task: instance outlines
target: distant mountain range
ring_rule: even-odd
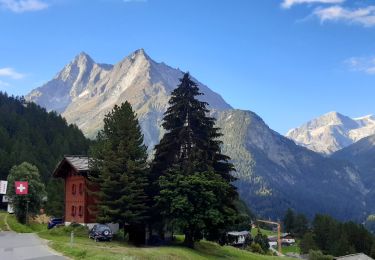
[[[353,119],[349,117],[336,112],[330,112],[308,122],[297,128],[291,129],[286,136],[294,141],[298,144],[306,147],[313,151],[328,155],[352,144],[365,137],[375,134],[375,117],[371,115]]]
[[[291,140],[270,129],[259,116],[252,112],[234,109],[219,95],[195,79],[204,95],[200,98],[210,104],[211,114],[217,118],[217,125],[222,129],[224,146],[222,150],[232,158],[237,170],[235,174],[238,178],[237,185],[242,199],[260,216],[276,218],[282,216],[288,207],[312,216],[317,212],[330,214],[336,218],[362,220],[373,208],[368,208],[368,191],[364,185],[358,168],[340,158],[336,159],[325,157],[296,144]],[[58,73],[55,78],[28,94],[25,99],[35,102],[49,110],[55,110],[63,115],[69,123],[75,123],[89,137],[93,138],[101,128],[104,115],[110,111],[114,105],[129,100],[138,116],[150,154],[162,135],[161,120],[167,107],[170,93],[177,85],[182,74],[180,70],[172,68],[165,64],[155,62],[141,48],[114,65],[96,63],[87,54],[81,53]]]
[[[348,161],[355,165],[360,174],[360,177],[362,180],[368,193],[366,197],[367,199],[366,204],[367,202],[368,207],[374,209],[375,207],[375,144],[375,135],[371,135],[362,139],[355,143],[333,154],[332,158],[344,160]]]

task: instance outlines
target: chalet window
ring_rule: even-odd
[[[76,186],[74,183],[72,186],[72,194],[75,195],[76,193]]]
[[[74,217],[76,214],[76,208],[77,207],[73,206],[71,208],[71,215]]]
[[[83,193],[83,183],[80,183],[79,186],[79,194],[82,195]]]
[[[79,206],[79,216],[83,216],[83,207],[81,206]]]

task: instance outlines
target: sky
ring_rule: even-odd
[[[283,134],[311,119],[331,111],[337,111],[351,117],[357,117],[375,113],[375,0],[79,0],[0,0],[0,90],[15,95],[24,95],[51,79],[81,51],[88,53],[96,62],[115,64],[137,49],[143,48],[152,59],[189,72],[201,82],[220,94],[234,108],[250,110],[260,115],[271,128]]]

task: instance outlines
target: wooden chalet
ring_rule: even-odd
[[[89,158],[86,156],[65,156],[63,160],[59,163],[53,173],[53,177],[58,178],[63,178],[65,183],[65,191],[64,198],[65,204],[64,217],[65,225],[68,225],[72,223],[77,223],[90,226],[95,224],[96,218],[89,210],[95,207],[95,201],[92,195],[89,194],[88,189],[89,184],[87,178],[89,170]]]

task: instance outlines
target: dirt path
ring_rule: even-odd
[[[5,231],[11,231],[11,229],[7,222],[8,214],[5,214],[4,221],[5,225],[7,230]]]
[[[1,231],[9,231],[10,229],[8,224],[7,223],[7,214],[4,212],[0,212],[0,221],[4,223],[2,225],[1,223],[0,230]]]

